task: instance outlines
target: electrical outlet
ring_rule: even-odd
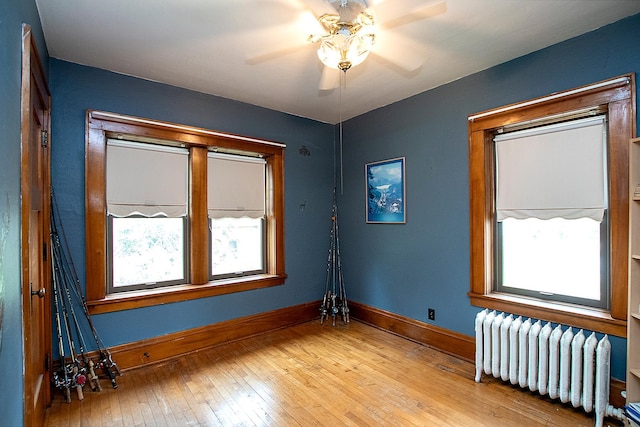
[[[429,308],[428,311],[428,319],[431,320],[435,320],[435,310],[431,308]]]

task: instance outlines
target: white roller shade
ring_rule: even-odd
[[[549,219],[558,217],[567,219],[588,218],[601,221],[606,207],[606,133],[605,118],[600,116],[572,121],[495,136],[496,156],[496,201],[497,217],[499,221],[508,218],[524,219],[529,218]]]
[[[116,140],[107,140],[107,209],[109,214],[120,217],[138,214],[149,217],[160,215],[164,215],[168,217],[179,217],[187,215],[188,175],[188,150],[178,148]]]
[[[265,163],[263,159],[242,156],[213,153],[209,153],[208,158],[207,186],[208,198],[208,212],[210,218],[223,218],[227,217],[236,218],[244,217],[261,218],[265,215]]]

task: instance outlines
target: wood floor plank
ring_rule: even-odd
[[[290,391],[289,385],[285,382],[280,380],[277,373],[269,368],[257,357],[245,358],[245,365],[248,371],[255,379],[252,387],[261,398],[266,401],[273,413],[279,415],[282,422],[275,425],[286,425],[290,426],[301,425],[313,425],[314,423],[312,415],[298,404],[295,397]]]
[[[118,379],[119,387],[115,390],[103,379],[103,392],[86,391],[84,400],[65,404],[61,392],[56,392],[46,417],[46,426],[250,426],[446,426],[593,426],[594,416],[487,376],[475,384],[473,365],[420,344],[358,322],[332,324],[315,321],[207,349],[170,361],[128,371]],[[622,426],[617,420],[607,419],[607,425]]]
[[[228,363],[233,366],[233,369],[225,369],[216,376],[231,385],[231,399],[239,412],[245,412],[248,417],[254,425],[259,426],[277,425],[271,415],[272,409],[268,403],[257,394],[251,385],[253,379],[248,377],[242,362],[247,357],[237,357],[241,355],[236,355]]]
[[[292,374],[292,368],[289,361],[284,358],[280,349],[276,346],[271,346],[256,354],[278,382],[278,391],[284,395],[286,400],[293,403],[290,409],[295,417],[305,417],[300,420],[302,425],[307,425],[307,423],[314,425],[340,425],[340,420],[336,418],[333,413],[319,403],[320,390],[317,384],[311,383],[303,378],[296,374]]]

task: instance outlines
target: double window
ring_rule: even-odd
[[[278,285],[284,282],[283,179],[283,144],[162,122],[91,111],[88,118],[86,199],[87,239],[87,300],[92,312],[105,312]]]

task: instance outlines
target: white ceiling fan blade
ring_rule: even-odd
[[[340,74],[342,71],[324,66],[321,77],[319,86],[319,90],[324,91],[332,90],[340,86]]]
[[[335,8],[326,0],[303,0],[309,9],[314,13],[317,18],[325,14],[336,14],[337,12]]]
[[[278,43],[267,46],[259,46],[264,48],[263,49],[252,52],[247,56],[246,63],[251,65],[255,65],[264,62],[276,59],[282,56],[284,56],[309,45],[309,44],[306,40],[290,39],[291,40],[282,41]]]
[[[415,71],[423,65],[424,61],[422,54],[423,49],[421,45],[405,37],[400,36],[392,31],[387,31],[377,37],[375,43],[372,48],[371,53],[376,55],[388,61],[409,72]]]
[[[403,1],[393,0],[387,0],[379,3],[374,6],[375,15],[377,24],[384,27],[392,27],[439,15],[447,11],[446,1],[442,0],[433,0],[425,2],[424,0],[407,0]]]
[[[324,29],[310,11],[302,12],[296,22],[284,25],[273,26],[268,29],[268,32],[264,30],[258,30],[254,31],[249,35],[248,39],[253,41],[252,44],[253,49],[247,56],[247,63],[253,65],[278,58],[299,49],[311,45],[307,38],[311,35],[324,33]]]

